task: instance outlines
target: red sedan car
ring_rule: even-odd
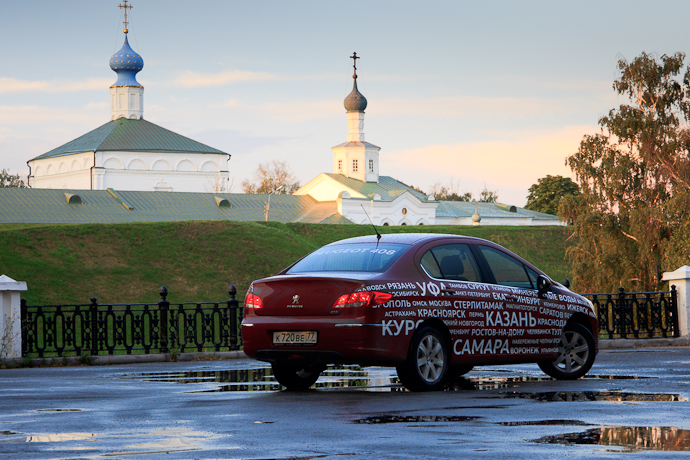
[[[546,374],[558,379],[578,379],[592,367],[597,351],[598,322],[591,302],[550,279],[537,268],[499,245],[477,238],[436,234],[388,234],[347,239],[329,244],[309,254],[275,276],[254,281],[245,297],[245,317],[242,323],[244,350],[248,356],[271,363],[275,378],[288,389],[305,389],[314,384],[328,363],[395,366],[402,385],[415,392],[441,389],[448,377],[462,375],[478,365],[536,362]]]

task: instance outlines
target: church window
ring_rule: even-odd
[[[359,171],[358,170],[358,161],[359,160],[355,159],[353,161],[352,171],[355,172]]]
[[[341,172],[342,172],[342,161],[340,158],[338,161],[338,171]]]
[[[369,162],[369,170],[370,172],[374,172],[374,160],[370,159]]]

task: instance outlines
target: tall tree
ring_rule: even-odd
[[[530,187],[525,208],[531,210],[555,215],[557,214],[560,201],[566,196],[577,195],[579,191],[578,185],[569,178],[566,178],[559,175],[555,176],[548,175],[545,177],[538,179],[538,182]]]
[[[619,286],[641,290],[653,290],[660,287],[660,272],[667,269],[682,248],[673,246],[674,236],[686,230],[690,206],[690,131],[687,126],[690,119],[690,69],[681,77],[684,53],[658,57],[643,53],[631,62],[622,59],[618,61],[619,77],[613,83],[614,90],[629,100],[599,120],[601,133],[584,136],[577,152],[565,160],[577,176],[581,192],[580,196],[564,198],[559,210],[559,217],[574,223],[574,244],[566,253],[573,263],[574,281],[573,286],[580,291],[612,290]]]
[[[476,201],[494,203],[498,200],[498,192],[489,190],[485,185],[484,189],[480,192],[479,198],[475,199],[472,192],[463,192],[458,191],[459,184],[454,182],[455,181],[451,178],[449,185],[444,187],[439,181],[433,184],[429,194],[434,196],[435,199],[441,201],[451,201],[474,202]]]
[[[255,172],[255,182],[251,182],[247,180],[242,181],[242,186],[245,193],[252,194],[291,194],[299,188],[299,183],[285,161],[276,160],[260,164]]]
[[[25,188],[26,186],[23,180],[21,179],[19,174],[14,175],[10,174],[7,169],[2,169],[0,172],[0,188],[7,188],[11,187],[18,188]]]

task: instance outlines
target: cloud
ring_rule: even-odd
[[[383,174],[392,176],[427,190],[434,182],[449,183],[451,178],[460,183],[460,188],[477,193],[482,189],[484,184],[491,190],[499,190],[499,201],[520,205],[524,205],[529,187],[547,174],[572,177],[571,171],[565,164],[565,157],[575,153],[584,134],[596,131],[596,126],[568,126],[557,131],[527,134],[512,140],[497,140],[478,142],[459,143],[451,145],[434,145],[412,149],[386,152],[382,151],[381,170]]]
[[[409,98],[399,98],[377,99],[367,111],[376,115],[390,114],[399,115],[419,115],[432,118],[463,117],[474,117],[509,118],[517,117],[521,118],[559,114],[566,114],[572,107],[568,100],[559,100],[539,98],[525,98],[513,97],[493,98],[468,96],[463,97]]]
[[[173,80],[172,84],[176,86],[191,87],[197,87],[220,86],[231,84],[250,82],[256,82],[274,80],[280,79],[277,75],[264,72],[258,72],[234,70],[217,73],[202,73],[191,71],[187,71]]]
[[[39,125],[43,123],[57,121],[61,124],[70,125],[74,125],[80,123],[93,124],[93,113],[76,109],[72,109],[68,110],[59,108],[53,108],[37,106],[0,106],[0,124],[7,125],[21,125],[25,127]]]
[[[83,80],[71,80],[33,81],[2,77],[0,80],[0,93],[37,92],[64,93],[97,90],[101,90],[108,87],[113,83],[112,79],[101,79],[91,78]]]

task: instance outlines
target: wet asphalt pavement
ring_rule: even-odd
[[[242,360],[0,370],[0,458],[157,458],[176,459],[199,458],[283,459],[294,458],[526,458],[687,458],[690,446],[690,347],[602,351],[588,377],[574,382],[554,381],[543,375],[535,365],[479,367],[441,393],[408,393],[397,382],[394,369],[345,366],[328,369],[317,383],[317,389],[306,392],[283,392],[264,363]]]

